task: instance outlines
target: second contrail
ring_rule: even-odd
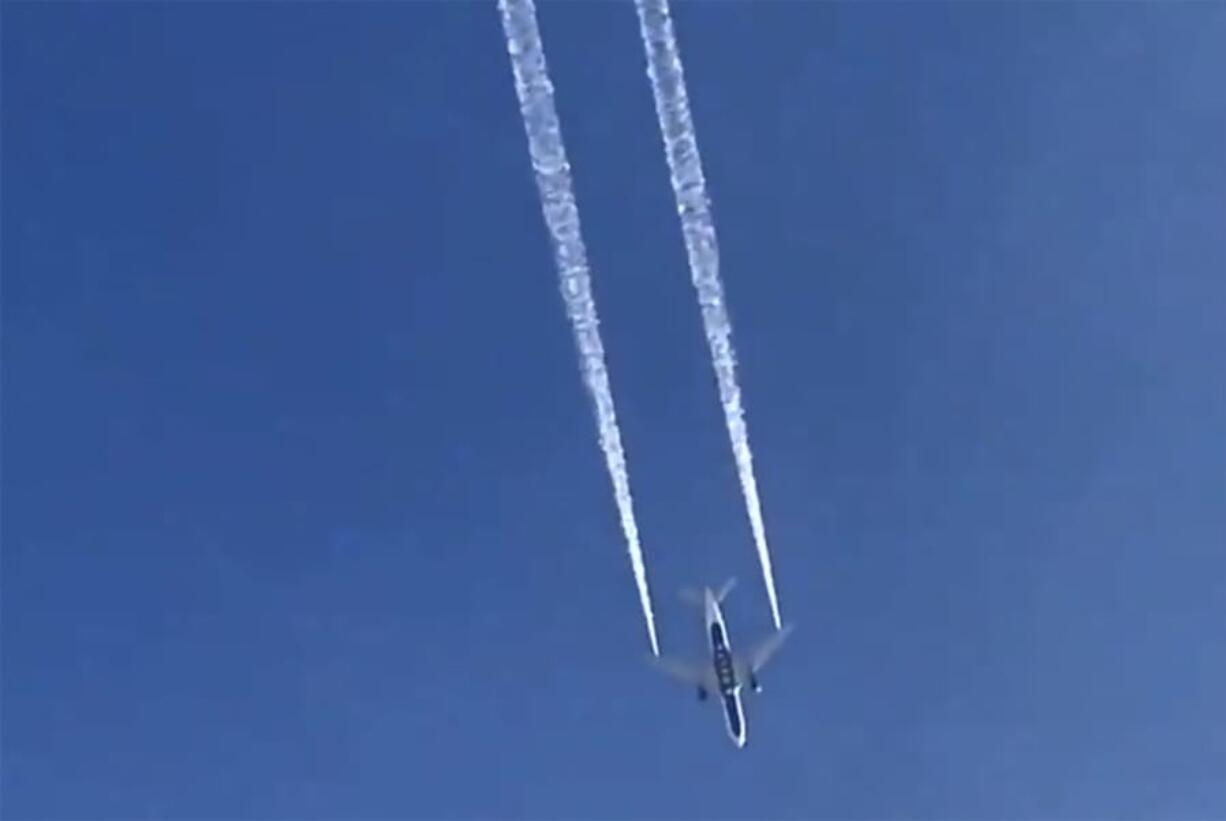
[[[563,298],[572,324],[584,380],[592,398],[599,432],[599,441],[610,477],[653,654],[660,655],[646,572],[633,506],[625,457],[615,411],[595,304],[592,296],[589,269],[570,172],[532,0],[499,0],[499,7],[544,216],[551,237]]]
[[[667,0],[635,0],[652,89],[691,272],[711,353],[725,420],[775,626],[780,629],[782,622],[767,539],[736,371],[730,322],[725,305],[723,285],[719,273],[719,257],[715,229],[692,121],[682,67]]]

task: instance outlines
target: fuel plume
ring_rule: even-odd
[[[592,398],[600,444],[610,479],[653,654],[660,655],[648,582],[629,483],[629,477],[608,374],[596,307],[592,293],[589,269],[570,172],[542,44],[533,0],[498,0],[531,160],[546,224],[550,235],[562,294],[575,337],[583,379]]]
[[[717,238],[691,114],[680,55],[673,28],[668,0],[635,0],[649,75],[694,287],[696,291],[733,454],[775,627],[780,630],[782,622],[738,381],[730,320],[726,310],[723,284],[720,277]]]

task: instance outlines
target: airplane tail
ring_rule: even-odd
[[[684,601],[690,604],[701,607],[705,605],[705,599],[702,592],[691,587],[684,587],[679,592],[680,598]],[[722,603],[725,598],[728,594],[736,585],[736,577],[731,577],[714,593],[716,600]]]

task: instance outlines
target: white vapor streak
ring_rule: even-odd
[[[654,98],[694,285],[715,370],[721,402],[775,626],[782,625],[768,545],[736,373],[730,321],[725,306],[724,291],[718,268],[719,257],[715,230],[691,116],[681,61],[670,15],[668,0],[635,0]]]
[[[600,442],[614,490],[614,494],[653,653],[659,656],[659,648],[641,545],[630,492],[628,472],[610,386],[586,256],[572,182],[540,36],[533,0],[498,0],[544,217],[552,240],[561,289],[578,348],[582,374],[593,401]]]

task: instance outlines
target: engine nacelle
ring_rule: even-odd
[[[708,697],[708,693],[705,687],[699,686],[697,690],[698,701],[705,701]]]
[[[751,674],[750,677],[750,685],[752,690],[755,694],[759,693],[763,690],[759,681],[755,676]]]

